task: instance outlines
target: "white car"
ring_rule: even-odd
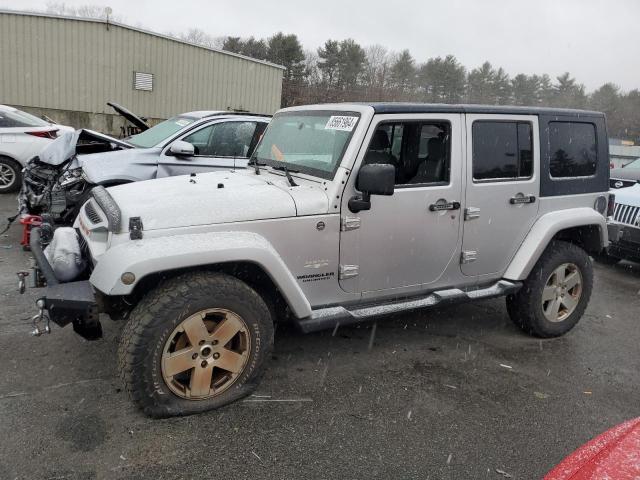
[[[611,191],[615,196],[615,206],[613,216],[609,219],[608,226],[610,244],[607,249],[607,256],[603,259],[607,263],[614,264],[623,259],[640,262],[640,183],[636,180],[630,180],[628,176],[623,180],[614,179],[616,182],[631,183],[631,186],[624,186]]]
[[[21,183],[21,170],[29,160],[40,153],[40,151],[63,131],[75,131],[72,127],[50,123],[35,116],[12,107],[0,105],[0,193],[7,193],[19,190]]]

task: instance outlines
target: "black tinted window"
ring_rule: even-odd
[[[473,141],[473,178],[479,180],[528,178],[532,176],[533,168],[532,124],[521,122],[475,121],[472,129]]]
[[[381,163],[392,164],[396,169],[396,185],[436,184],[449,183],[450,159],[450,124],[446,122],[417,122],[398,122],[381,124],[375,131],[363,163]]]
[[[595,174],[597,161],[596,134],[594,125],[589,123],[565,122],[549,122],[549,131],[550,172],[552,177],[569,177],[590,176]]]

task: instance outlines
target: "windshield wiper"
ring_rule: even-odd
[[[299,173],[298,172],[297,170],[293,170],[287,169],[289,168],[284,165],[280,166],[273,166],[272,168],[275,170],[284,171],[284,172],[291,187],[299,186],[297,185],[291,175],[291,172],[295,173]]]
[[[266,166],[266,163],[259,163],[257,157],[254,157],[254,158],[250,160],[248,164],[254,166],[255,173],[256,175],[260,175],[259,167],[262,166]]]

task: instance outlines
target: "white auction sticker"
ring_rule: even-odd
[[[326,124],[325,129],[339,130],[344,131],[352,131],[359,117],[351,116],[331,116]]]
[[[182,127],[189,125],[191,122],[188,120],[184,119],[180,119],[175,121],[175,124]]]

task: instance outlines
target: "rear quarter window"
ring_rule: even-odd
[[[554,121],[549,123],[549,147],[550,161],[549,165],[551,178],[568,178],[593,176],[596,172],[598,156],[597,152],[596,129],[594,124],[579,122],[564,122]]]

